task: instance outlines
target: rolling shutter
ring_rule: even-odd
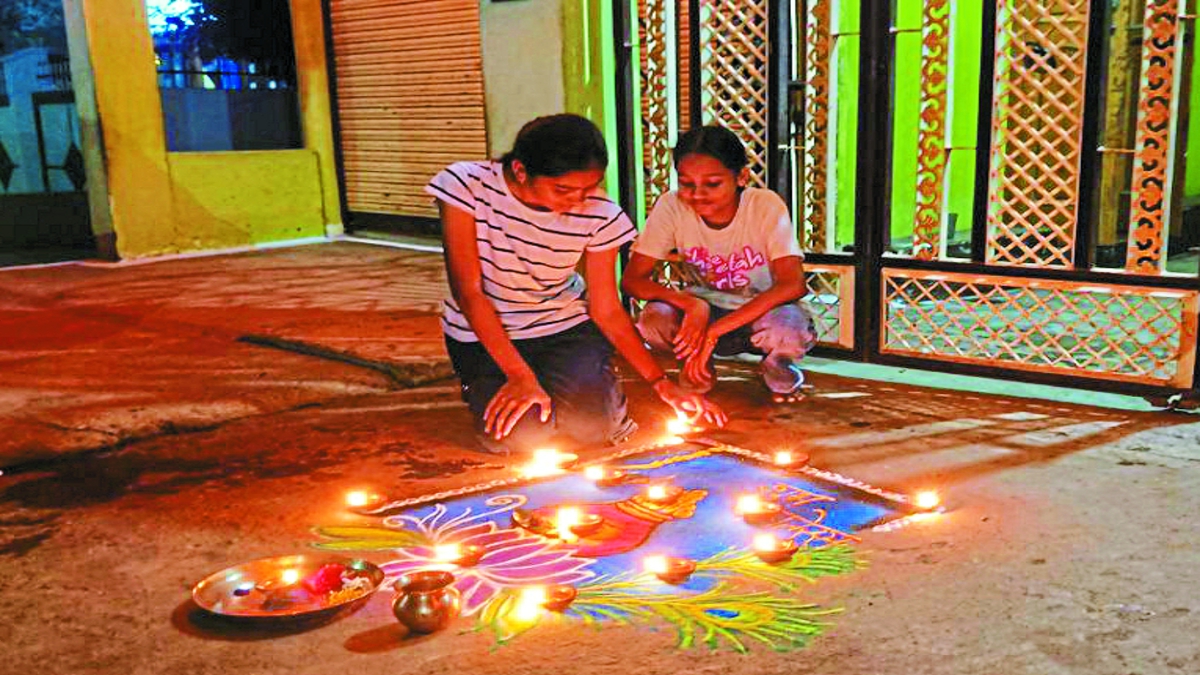
[[[330,0],[330,10],[345,191],[350,212],[437,217],[437,209],[422,188],[436,172],[454,161],[487,158],[486,120],[478,0]]]

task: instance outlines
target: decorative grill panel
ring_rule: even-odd
[[[1141,91],[1138,109],[1136,146],[1137,152],[1132,179],[1131,220],[1126,261],[1126,271],[1139,274],[1159,274],[1163,260],[1163,234],[1169,208],[1170,129],[1174,99],[1174,87],[1179,0],[1148,0],[1145,11],[1145,26],[1143,34]]]
[[[939,272],[884,270],[884,330],[882,352],[1015,369],[1186,388],[1192,384],[1197,324],[1198,292]]]
[[[989,263],[1054,267],[1072,266],[1077,210],[1089,8],[1089,0],[1000,0],[997,8],[991,178],[988,213],[987,259]]]
[[[831,26],[830,21],[830,0],[812,0],[805,16],[803,63],[806,99],[804,137],[797,140],[797,146],[806,148],[802,173],[803,179],[802,186],[803,236],[801,244],[806,250],[823,252],[828,250],[828,212],[827,208],[830,95]]]
[[[669,126],[672,122],[668,104],[668,74],[670,67],[667,57],[667,43],[669,32],[667,24],[667,0],[639,0],[640,50],[641,66],[643,170],[647,213],[659,196],[669,190],[672,164]]]
[[[767,164],[766,160],[768,107],[768,12],[766,0],[701,0],[701,79],[703,123],[720,123],[740,135],[747,148],[752,185],[764,188],[767,184]]]
[[[922,47],[920,113],[918,132],[916,215],[913,231],[913,256],[919,259],[932,260],[939,256],[945,175],[947,161],[946,138],[950,12],[948,0],[927,0],[924,6],[922,22]]]
[[[819,344],[850,350],[854,348],[854,267],[848,266],[805,264],[808,293],[803,300],[814,320]]]
[[[678,127],[681,134],[691,128],[691,100],[692,68],[690,0],[675,0],[677,9],[676,33],[678,37],[676,55],[678,66],[678,87],[677,116],[679,120]]]

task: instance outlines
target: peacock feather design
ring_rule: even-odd
[[[752,552],[742,549],[729,549],[698,562],[695,576],[716,578],[718,582],[704,591],[686,595],[673,589],[664,593],[661,582],[649,575],[628,572],[594,579],[578,587],[578,595],[565,615],[544,614],[538,620],[518,619],[513,615],[518,601],[512,592],[495,596],[477,617],[474,630],[491,632],[498,644],[503,644],[543,621],[578,620],[588,625],[666,622],[675,628],[680,649],[702,644],[714,649],[724,646],[739,652],[748,652],[750,644],[757,642],[777,650],[799,649],[828,625],[825,617],[842,611],[803,602],[787,594],[821,577],[847,573],[865,565],[848,545],[801,551],[787,564],[769,565],[758,560]],[[752,588],[767,585],[770,590]]]

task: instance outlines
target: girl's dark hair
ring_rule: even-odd
[[[673,150],[673,161],[676,168],[684,157],[693,154],[700,154],[712,157],[736,175],[747,165],[748,161],[745,147],[735,133],[721,126],[712,125],[694,128],[683,134],[678,140]]]
[[[574,171],[606,168],[608,163],[608,153],[602,133],[589,119],[573,114],[559,114],[536,118],[523,126],[517,136],[512,149],[501,158],[505,166],[511,166],[512,160],[520,160],[530,176],[559,176]]]

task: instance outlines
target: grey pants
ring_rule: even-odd
[[[788,394],[798,390],[804,379],[798,363],[816,342],[816,333],[812,318],[799,302],[778,306],[750,324],[719,338],[714,354],[722,356],[750,353],[764,356],[760,370],[765,383],[773,393]],[[660,302],[650,302],[644,306],[637,322],[637,327],[644,340],[655,350],[672,352],[672,341],[681,324],[682,312],[669,304]],[[710,323],[732,311],[710,306]]]

